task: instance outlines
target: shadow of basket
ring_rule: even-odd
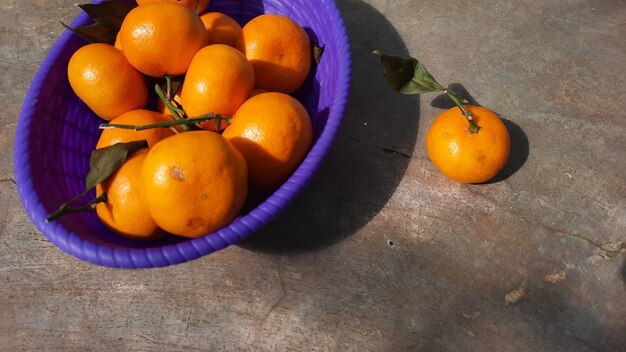
[[[329,246],[348,238],[365,225],[384,207],[402,179],[409,164],[416,141],[419,121],[419,96],[400,95],[390,89],[381,74],[379,58],[371,54],[373,48],[408,56],[408,51],[401,37],[384,16],[371,6],[359,0],[338,2],[348,30],[353,59],[350,101],[342,127],[325,163],[312,183],[285,213],[264,229],[239,244],[242,248],[269,253],[290,253],[315,250]]]

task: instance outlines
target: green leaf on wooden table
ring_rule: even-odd
[[[405,57],[389,55],[385,54],[378,50],[374,50],[372,53],[380,56],[383,75],[393,89],[405,94],[419,94],[437,91],[442,91],[446,89],[435,80],[425,67],[416,59],[411,57]]]
[[[144,148],[148,147],[147,140],[141,140],[124,143],[117,143],[111,146],[94,150],[91,155],[90,162],[90,169],[86,179],[85,190],[86,192],[105,180],[117,170],[124,162],[129,154]]]
[[[117,32],[110,28],[99,23],[95,23],[91,25],[87,26],[80,26],[73,28],[62,22],[61,23],[63,26],[91,43],[99,43],[114,44],[116,38]]]
[[[121,1],[117,0],[112,0],[108,1],[104,1],[98,4],[82,4],[78,5],[81,9],[87,13],[95,22],[111,28],[117,32],[126,16],[131,10],[137,6],[134,2]]]

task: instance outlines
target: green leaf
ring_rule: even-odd
[[[118,32],[125,17],[131,10],[137,6],[134,2],[121,1],[117,0],[112,0],[108,1],[104,1],[99,4],[85,4],[77,5],[85,12],[96,22],[110,28],[116,32]]]
[[[91,25],[73,28],[61,22],[63,26],[92,43],[104,43],[113,45],[122,23],[128,13],[137,5],[133,3],[119,0],[110,0],[97,4],[83,4],[78,6],[90,16],[96,22]]]
[[[141,140],[124,143],[117,143],[111,146],[94,150],[91,155],[90,162],[90,169],[86,178],[85,191],[86,192],[105,180],[117,170],[124,162],[129,154],[144,148],[148,147],[147,140]]]
[[[324,47],[321,47],[315,43],[312,43],[313,58],[316,65],[319,65],[320,62],[325,49],[325,45]]]
[[[112,29],[99,23],[95,23],[91,25],[87,26],[81,26],[74,28],[70,27],[61,21],[62,25],[69,30],[85,39],[91,43],[99,43],[114,44],[117,33]]]
[[[374,50],[372,53],[380,56],[382,67],[382,71],[383,75],[391,87],[395,90],[405,94],[419,94],[437,91],[442,91],[446,89],[435,80],[425,67],[416,59],[411,57],[404,57],[385,54],[378,50]]]
[[[111,146],[94,150],[91,155],[90,162],[90,169],[86,178],[86,183],[84,192],[78,195],[61,205],[59,209],[46,218],[46,222],[51,222],[62,216],[69,214],[93,210],[97,203],[106,202],[106,194],[103,194],[82,206],[72,208],[72,204],[85,195],[98,184],[104,181],[116,171],[124,162],[129,154],[144,148],[148,147],[147,140],[141,140],[125,143],[117,143]]]

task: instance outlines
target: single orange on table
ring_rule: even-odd
[[[176,134],[172,129],[164,127],[160,127],[139,131],[129,129],[115,128],[103,130],[97,143],[96,149],[103,148],[118,143],[124,143],[141,140],[146,140],[150,148],[162,139]],[[142,109],[130,111],[110,121],[110,124],[132,125],[139,126],[153,124],[162,122],[171,121],[173,118],[160,113]]]
[[[497,115],[488,109],[478,106],[464,106],[472,115],[472,119],[479,127],[478,132],[471,132],[469,122],[458,107],[454,107],[441,113],[430,126],[426,138],[426,149],[431,160],[444,175],[453,180],[465,183],[481,183],[490,180],[504,167],[508,159],[510,151],[510,139],[505,125]]]
[[[136,69],[149,76],[160,77],[167,75],[180,75],[186,72],[192,59],[197,52],[207,44],[207,37],[205,27],[197,14],[189,8],[168,2],[154,2],[139,6],[129,12],[123,22],[119,33],[121,45],[128,60]]]
[[[159,227],[173,234],[194,238],[216,230],[228,224],[238,215],[244,204],[248,191],[246,162],[240,152],[226,139],[217,133],[209,131],[189,131],[164,139],[151,148],[143,164],[141,181],[143,198],[149,212]]]
[[[96,204],[96,213],[105,226],[115,232],[127,238],[147,240],[154,239],[165,234],[157,225],[150,215],[143,200],[141,186],[141,168],[148,151],[144,149],[130,155],[122,165],[110,176],[103,182],[96,186],[96,193],[98,197],[105,192],[107,201]]]
[[[222,44],[214,44],[201,49],[196,55],[190,65],[180,94],[183,108],[188,117],[196,117],[209,113],[214,113],[231,117],[246,100],[254,87],[254,70],[244,55],[235,48]],[[202,122],[201,127],[208,129],[215,129],[214,121]],[[220,128],[224,128],[228,125],[223,120]]]
[[[144,108],[147,104],[148,96],[147,88],[143,76],[128,61],[122,52],[111,45],[97,43],[87,45],[80,48],[73,54],[68,65],[68,79],[71,87],[78,97],[95,113],[106,120],[110,120],[131,110]]]
[[[253,19],[244,26],[236,46],[248,59],[254,68],[256,80],[256,87],[268,90],[290,94],[296,91],[304,82],[311,68],[311,47],[310,40],[305,30],[298,24],[287,16],[275,14],[264,14]]]
[[[201,19],[207,31],[208,39],[208,44],[224,44],[235,47],[237,40],[241,33],[242,29],[240,25],[235,20],[229,16],[219,12],[209,12],[200,16]]]
[[[281,185],[291,174],[307,153],[312,142],[312,128],[308,113],[299,101],[286,94],[273,92],[256,95],[245,102],[236,113],[229,127],[224,131],[223,136],[229,140],[243,154],[248,166],[249,177],[253,185],[265,190],[273,189]]]
[[[209,0],[137,0],[137,4],[141,6],[146,4],[158,2],[166,2],[175,3],[186,7],[192,10],[196,10],[197,6],[198,13],[202,13],[208,6],[210,2]]]

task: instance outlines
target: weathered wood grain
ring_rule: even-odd
[[[353,88],[344,126],[323,169],[298,201],[271,226],[244,243],[183,265],[153,270],[115,270],[89,265],[63,253],[39,234],[25,214],[17,194],[12,165],[13,137],[22,100],[39,65],[62,30],[58,20],[69,22],[78,12],[72,0],[5,0],[0,3],[0,96],[4,108],[0,118],[0,351],[217,351],[620,351],[626,346],[626,269],[624,244],[626,240],[626,120],[622,104],[626,73],[625,10],[624,1],[536,1],[472,2],[352,0],[337,1],[348,27],[353,53]],[[368,54],[373,49],[418,56],[441,82],[461,83],[476,101],[502,114],[513,139],[511,162],[497,181],[483,185],[461,185],[443,178],[429,161],[424,148],[425,131],[440,110],[430,105],[435,96],[400,96],[389,91],[381,79],[376,58]]]

